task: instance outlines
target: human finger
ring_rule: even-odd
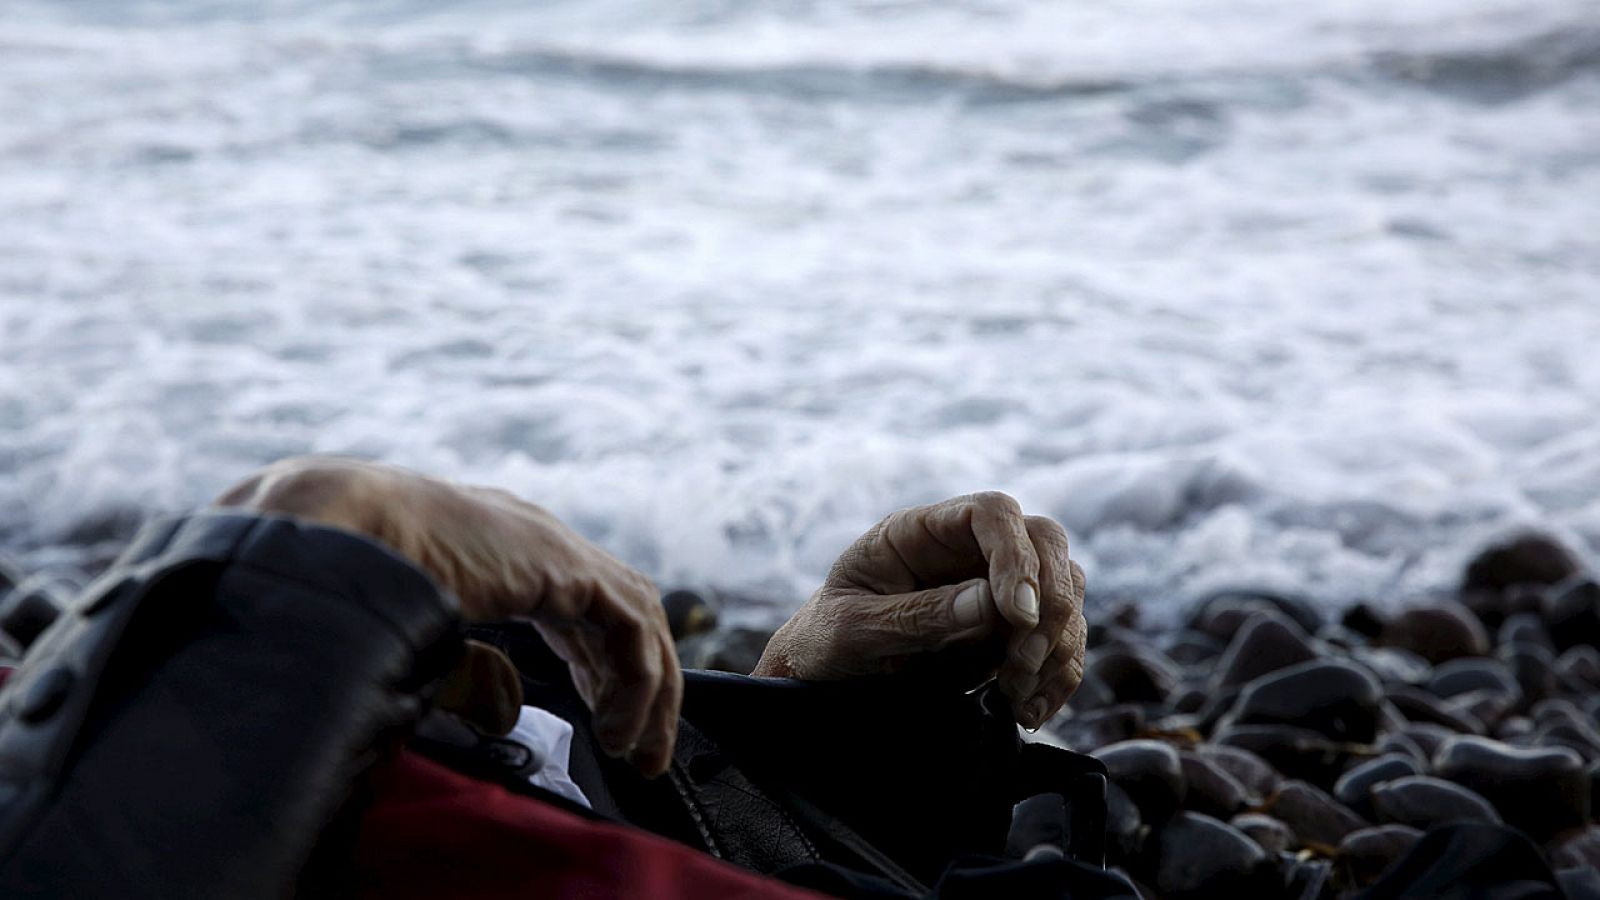
[[[593,620],[601,630],[601,641],[608,675],[595,708],[595,732],[604,750],[615,756],[625,755],[637,745],[649,720],[651,707],[656,700],[665,668],[659,644],[659,636],[666,633],[665,617],[658,602],[648,606],[614,595],[591,605]]]
[[[1008,643],[1008,658],[1000,673],[1002,688],[1022,709],[1045,676],[1044,666],[1062,636],[1064,626],[1078,606],[1069,560],[1067,535],[1059,524],[1047,517],[1029,516],[1024,518],[1024,526],[1037,557],[1040,599],[1038,624],[1030,630],[1016,632]]]
[[[650,718],[638,743],[627,759],[645,774],[652,777],[665,771],[671,761],[676,738],[683,691],[683,681],[675,647],[667,637],[658,641],[663,665],[663,673],[658,693],[652,705]]]
[[[988,566],[988,576],[996,607],[1003,618],[1019,631],[1026,632],[1038,624],[1040,607],[1038,557],[1029,535],[1020,506],[1007,494],[996,492],[985,492],[967,497],[967,518],[971,534]]]

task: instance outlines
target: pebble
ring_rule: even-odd
[[[1332,784],[1348,763],[1350,756],[1350,749],[1330,740],[1317,731],[1286,725],[1248,725],[1234,724],[1218,729],[1212,736],[1212,743],[1247,750],[1267,761],[1273,768],[1287,777],[1303,779],[1317,784]]]
[[[754,628],[732,628],[688,636],[677,644],[680,661],[685,668],[712,670],[746,674],[754,669],[772,635],[771,631]]]
[[[1341,840],[1335,855],[1342,878],[1349,886],[1359,888],[1369,886],[1410,850],[1423,835],[1421,830],[1406,825],[1386,824],[1352,831]]]
[[[1114,861],[1124,861],[1136,858],[1141,848],[1145,830],[1138,808],[1126,792],[1113,783],[1106,786],[1106,820],[1108,857]]]
[[[1266,796],[1275,790],[1282,779],[1276,770],[1258,755],[1243,748],[1214,744],[1202,744],[1193,748],[1193,753],[1214,764],[1234,778],[1251,793],[1259,797]]]
[[[660,599],[666,614],[670,632],[674,640],[681,640],[687,637],[712,631],[718,623],[718,611],[697,592],[680,589],[668,592]]]
[[[1471,790],[1444,779],[1424,775],[1405,777],[1377,785],[1371,790],[1372,806],[1378,822],[1408,825],[1423,830],[1454,822],[1483,822],[1499,824],[1501,819],[1490,802]]]
[[[1556,659],[1554,666],[1558,677],[1564,690],[1571,693],[1582,694],[1600,693],[1600,651],[1589,645],[1580,645],[1569,648]]]
[[[1266,814],[1251,812],[1236,816],[1228,823],[1252,839],[1271,855],[1286,852],[1298,846],[1295,834],[1286,824]]]
[[[1425,753],[1419,745],[1401,729],[1392,731],[1382,736],[1374,746],[1374,751],[1378,754],[1397,754],[1407,756],[1425,766],[1431,758],[1429,754]]]
[[[1349,833],[1370,824],[1354,812],[1317,787],[1303,781],[1291,780],[1284,782],[1266,804],[1266,811],[1287,825],[1304,844],[1330,852]]]
[[[1436,668],[1425,686],[1428,691],[1441,698],[1448,698],[1471,691],[1486,689],[1497,690],[1511,694],[1520,699],[1521,689],[1510,668],[1504,663],[1491,658],[1464,658],[1450,661]]]
[[[1166,651],[1169,658],[1182,665],[1194,665],[1208,662],[1219,656],[1226,648],[1226,643],[1197,630],[1185,629],[1167,646]]]
[[[1551,636],[1560,651],[1576,646],[1585,645],[1591,646],[1600,645],[1600,584],[1591,579],[1577,579],[1551,590],[1544,595],[1541,607],[1542,617],[1549,627]]]
[[[1316,731],[1333,741],[1371,743],[1378,733],[1379,707],[1383,694],[1380,684],[1366,670],[1339,660],[1313,660],[1276,671],[1251,681],[1245,688],[1225,720],[1229,724],[1287,724]]]
[[[1189,751],[1185,751],[1180,754],[1180,763],[1186,786],[1185,807],[1191,810],[1225,820],[1244,810],[1261,802],[1261,796],[1253,794],[1235,778],[1211,760]]]
[[[1388,687],[1386,698],[1412,724],[1428,724],[1440,726],[1448,733],[1465,732],[1482,735],[1486,730],[1485,724],[1469,714],[1450,709],[1439,698],[1424,690],[1403,685]]]
[[[1146,849],[1153,885],[1163,898],[1263,896],[1278,880],[1273,857],[1244,833],[1214,818],[1191,812],[1181,812],[1150,835]]]
[[[1519,612],[1509,615],[1499,626],[1495,640],[1497,647],[1518,643],[1534,644],[1554,652],[1555,644],[1542,618],[1537,614],[1530,612]]]
[[[1435,770],[1439,776],[1477,792],[1495,807],[1505,822],[1525,832],[1541,843],[1560,831],[1584,825],[1592,814],[1591,779],[1579,754],[1565,747],[1519,747],[1482,737],[1458,736],[1445,743],[1436,756]]]
[[[1187,788],[1179,755],[1173,747],[1163,742],[1147,739],[1133,739],[1102,747],[1095,755],[1107,768],[1109,780],[1125,791],[1139,810],[1141,819],[1148,823],[1160,822],[1174,814],[1184,802]]]
[[[1305,634],[1313,634],[1326,622],[1324,616],[1310,601],[1302,597],[1263,591],[1243,590],[1226,590],[1209,595],[1196,604],[1189,617],[1189,626],[1211,633],[1225,641],[1253,614],[1263,611],[1269,611],[1283,616],[1296,623]]]
[[[1412,757],[1398,753],[1388,753],[1359,763],[1347,770],[1335,784],[1332,791],[1334,798],[1362,816],[1370,819],[1374,817],[1370,793],[1372,788],[1385,782],[1408,776],[1424,774],[1422,766]]]
[[[1580,571],[1576,559],[1558,540],[1546,534],[1529,532],[1490,546],[1479,552],[1467,565],[1463,581],[1463,590],[1501,591],[1516,585],[1553,585],[1568,579]]]
[[[1274,612],[1257,612],[1233,637],[1217,665],[1218,683],[1221,687],[1241,686],[1265,674],[1316,659],[1318,655],[1301,628],[1291,620]]]
[[[1489,650],[1489,639],[1482,622],[1463,605],[1448,601],[1440,601],[1427,605],[1406,609],[1389,621],[1380,638],[1382,644],[1413,651],[1434,666],[1461,657],[1486,655]]]
[[[1051,731],[1069,746],[1081,752],[1090,752],[1110,744],[1131,739],[1146,727],[1146,714],[1142,707],[1130,703],[1086,711],[1073,711],[1070,715],[1057,717],[1050,724]]]
[[[1085,675],[1099,680],[1109,689],[1116,703],[1162,703],[1173,690],[1179,679],[1177,668],[1157,650],[1119,645],[1090,653]]]
[[[1579,867],[1593,869],[1600,868],[1600,826],[1591,825],[1579,831],[1563,836],[1550,847],[1548,855],[1553,865],[1558,868]]]
[[[1432,677],[1433,667],[1424,659],[1411,651],[1390,647],[1359,647],[1351,650],[1349,654],[1352,660],[1366,667],[1386,685],[1394,684],[1421,685]]]
[[[1566,900],[1600,900],[1600,871],[1592,867],[1561,868],[1556,871],[1558,885]]]
[[[1348,607],[1341,615],[1340,624],[1351,631],[1362,635],[1370,640],[1379,637],[1388,619],[1370,604],[1363,601]]]
[[[1521,689],[1524,703],[1531,704],[1558,693],[1559,681],[1554,664],[1554,654],[1547,648],[1534,644],[1512,644],[1498,648],[1497,655],[1507,666]]]
[[[1445,727],[1431,723],[1414,723],[1397,733],[1408,739],[1421,750],[1423,760],[1432,760],[1440,749],[1447,741],[1456,736],[1456,733]]]

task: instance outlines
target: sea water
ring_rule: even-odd
[[[1529,524],[1549,528],[1586,556],[1600,546],[1600,12],[1596,0],[1087,2],[1020,0],[556,0],[552,2],[46,2],[0,1],[0,552],[60,572],[91,565],[144,517],[199,505],[255,466],[292,453],[355,453],[519,491],[660,581],[731,593],[754,619],[780,614],[810,590],[849,540],[890,509],[993,487],[1066,524],[1095,596],[1137,598],[1158,614],[1214,587],[1292,588],[1328,602],[1447,589],[1480,543]]]

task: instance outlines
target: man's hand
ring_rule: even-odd
[[[899,670],[915,661],[961,667],[970,688],[995,675],[1025,728],[1036,728],[1058,711],[1082,679],[1086,626],[1082,611],[1085,583],[1082,569],[1069,559],[1066,532],[1052,519],[1024,515],[1016,501],[1002,493],[982,493],[897,512],[877,524],[842,555],[817,593],[774,635],[753,674],[827,681]],[[976,670],[968,670],[975,649],[979,654]]]
[[[648,775],[666,770],[675,740],[684,685],[657,589],[647,578],[573,532],[545,510],[503,491],[455,485],[395,467],[338,458],[299,458],[275,463],[223,494],[218,505],[296,517],[368,535],[407,558],[457,597],[467,620],[531,619],[551,646],[569,665],[577,688],[594,713],[595,732],[606,752],[626,757]]]

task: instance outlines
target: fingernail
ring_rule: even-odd
[[[1015,604],[1019,612],[1031,623],[1037,623],[1039,614],[1039,603],[1036,589],[1030,584],[1025,583],[1017,587],[1015,594]]]
[[[1019,657],[1027,670],[1037,672],[1042,666],[1049,648],[1049,639],[1045,634],[1037,633],[1028,636],[1023,642],[1018,652]]]
[[[961,591],[956,597],[953,604],[953,616],[957,624],[964,628],[975,627],[983,622],[983,606],[987,601],[987,586],[985,582],[978,582]]]
[[[1048,709],[1048,701],[1042,697],[1037,697],[1028,702],[1026,709],[1027,720],[1033,730],[1037,730],[1044,722]]]

